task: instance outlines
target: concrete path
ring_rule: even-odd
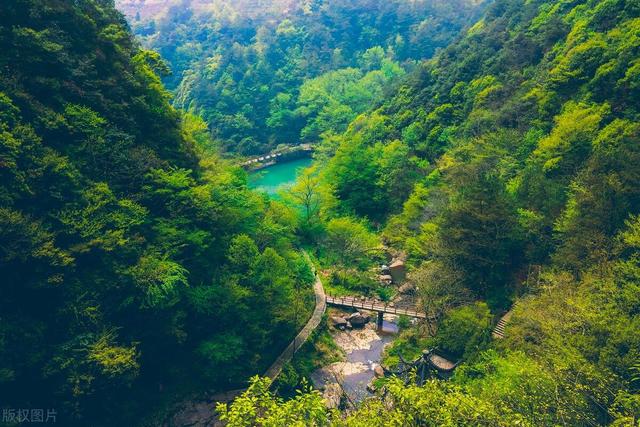
[[[517,303],[515,303],[510,310],[501,317],[498,322],[494,328],[492,332],[492,337],[495,339],[503,339],[505,336],[505,328],[507,324],[512,316],[513,312],[513,308],[515,307]]]
[[[297,350],[301,347],[311,334],[319,325],[326,309],[326,299],[324,289],[320,280],[316,274],[316,280],[314,284],[315,303],[315,307],[312,315],[306,324],[294,339],[285,349],[269,368],[264,375],[274,380],[280,373],[285,363],[290,361]]]

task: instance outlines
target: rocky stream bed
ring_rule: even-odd
[[[345,360],[333,363],[317,370],[310,376],[314,386],[322,391],[329,407],[336,407],[340,404],[343,393],[347,395],[346,400],[356,403],[371,395],[367,387],[376,377],[383,376],[380,364],[384,348],[393,341],[398,331],[394,316],[385,314],[382,331],[376,330],[375,320],[368,322],[361,328],[340,330],[330,325],[331,333],[337,346],[345,352]],[[375,319],[375,312],[371,317]],[[348,314],[342,313],[345,318]],[[334,315],[340,316],[341,312]]]

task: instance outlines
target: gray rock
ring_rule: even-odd
[[[340,405],[342,394],[342,390],[339,384],[334,383],[326,384],[323,394],[323,398],[325,402],[325,406],[330,409],[337,409]]]
[[[392,283],[393,279],[391,275],[384,275],[384,274],[378,276],[378,281],[387,285]]]
[[[374,373],[377,378],[381,378],[385,376],[384,371],[384,370],[381,365],[376,365],[374,369]]]
[[[361,313],[357,312],[352,314],[351,314],[348,319],[352,326],[356,328],[364,327],[364,326],[369,320],[368,316],[362,315]]]
[[[393,278],[394,283],[400,283],[404,281],[406,277],[406,269],[404,261],[398,259],[393,262],[389,267],[389,273]]]
[[[353,326],[348,320],[345,327],[348,330],[352,330],[353,328]]]
[[[340,329],[344,330],[342,329],[346,328],[349,322],[345,319],[341,317],[336,316],[332,316],[334,317],[331,317],[331,321],[334,327]]]

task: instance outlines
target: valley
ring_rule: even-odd
[[[433,426],[636,426],[640,421],[640,4],[633,0],[14,0],[0,3],[0,425],[15,427],[45,419],[66,426],[210,427],[325,426],[340,427]]]

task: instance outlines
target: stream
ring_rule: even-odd
[[[336,383],[338,379],[346,393],[352,401],[357,403],[370,396],[367,386],[375,377],[374,369],[381,361],[384,348],[395,339],[398,329],[393,315],[385,315],[382,331],[376,331],[375,312],[372,317],[374,322],[370,322],[362,329],[340,331],[330,326],[332,335],[336,343],[345,353],[346,357],[344,361],[334,363],[319,369],[312,373],[311,378],[314,386],[319,389],[324,389],[327,385]]]
[[[337,345],[345,354],[345,360],[321,368],[312,373],[311,378],[313,385],[321,390],[339,381],[350,400],[357,403],[371,395],[367,389],[367,385],[375,378],[374,368],[380,364],[385,346],[394,340],[398,332],[398,328],[393,315],[385,315],[382,331],[376,331],[375,318],[376,314],[372,313],[371,317],[373,321],[368,323],[364,328],[342,331],[329,326],[332,335]],[[249,174],[249,184],[251,188],[265,192],[273,197],[277,197],[277,192],[293,185],[302,170],[310,166],[312,158],[303,158],[279,163]]]

